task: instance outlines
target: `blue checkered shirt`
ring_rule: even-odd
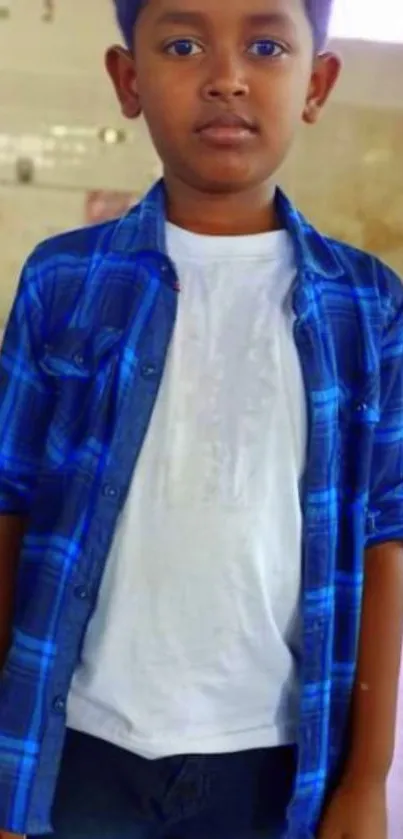
[[[161,182],[123,219],[60,236],[39,246],[25,265],[6,334],[0,365],[0,511],[30,516],[22,553],[12,647],[0,680],[0,828],[36,835],[52,829],[50,813],[65,732],[66,701],[86,627],[92,614],[118,516],[124,504],[161,381],[180,296],[175,270],[165,252],[165,193]],[[294,244],[298,275],[294,294],[295,340],[304,377],[309,417],[309,442],[303,497],[304,525],[303,582],[303,658],[298,772],[289,814],[289,839],[309,839],[316,828],[325,796],[343,759],[356,659],[365,547],[384,541],[403,539],[403,289],[394,274],[372,257],[320,236],[278,191],[277,211]]]

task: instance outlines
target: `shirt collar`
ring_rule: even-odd
[[[281,189],[277,189],[275,198],[278,215],[282,225],[290,234],[294,246],[298,276],[306,277],[314,275],[318,278],[335,279],[344,274],[344,269],[331,242],[317,231],[292,204]],[[117,223],[110,245],[112,251],[129,253],[148,252],[166,254],[165,230],[166,210],[166,198],[163,180],[159,180],[144,197],[140,203],[134,207]]]

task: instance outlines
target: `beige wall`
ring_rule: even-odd
[[[117,37],[111,13],[111,0],[72,0],[58,4],[60,11],[53,25],[40,21],[41,0],[13,0],[13,18],[0,24],[0,321],[6,317],[22,261],[37,241],[60,230],[83,224],[86,190],[96,188],[127,189],[135,193],[142,192],[160,171],[143,124],[125,124],[120,118],[114,96],[103,71],[102,57],[105,46]],[[352,42],[336,45],[343,53],[345,65],[342,80],[321,125],[314,129],[303,129],[297,146],[280,180],[305,212],[327,232],[377,252],[403,274],[403,47]],[[33,155],[37,160],[35,185],[24,187],[15,185],[15,157]],[[98,128],[107,125],[128,130],[126,144],[109,148],[98,141]],[[54,136],[51,129],[60,125],[68,127],[66,137]]]
[[[335,102],[329,109],[320,127],[303,131],[299,142],[282,180],[299,205],[325,232],[379,255],[403,275],[403,110]],[[402,76],[403,72],[403,55],[402,51]]]

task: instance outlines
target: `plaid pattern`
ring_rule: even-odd
[[[66,700],[86,626],[91,616],[117,517],[122,508],[158,391],[179,299],[174,269],[164,252],[165,199],[163,185],[159,183],[142,202],[121,220],[67,234],[40,245],[26,264],[7,331],[0,363],[0,511],[30,514],[23,551],[12,649],[0,681],[0,826],[19,833],[41,833],[50,829],[50,810],[64,737]],[[305,381],[309,416],[309,446],[304,491],[304,571],[303,612],[304,642],[298,772],[295,793],[289,812],[289,837],[307,839],[316,828],[325,792],[342,757],[356,658],[365,545],[403,537],[403,289],[395,276],[375,259],[318,235],[278,191],[278,212],[294,243],[299,276],[294,293],[295,337]]]

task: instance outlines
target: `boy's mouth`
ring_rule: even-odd
[[[211,145],[227,147],[239,145],[249,142],[258,132],[257,125],[247,118],[237,114],[229,112],[222,112],[207,120],[199,123],[196,127],[196,133],[200,136],[202,140]]]

